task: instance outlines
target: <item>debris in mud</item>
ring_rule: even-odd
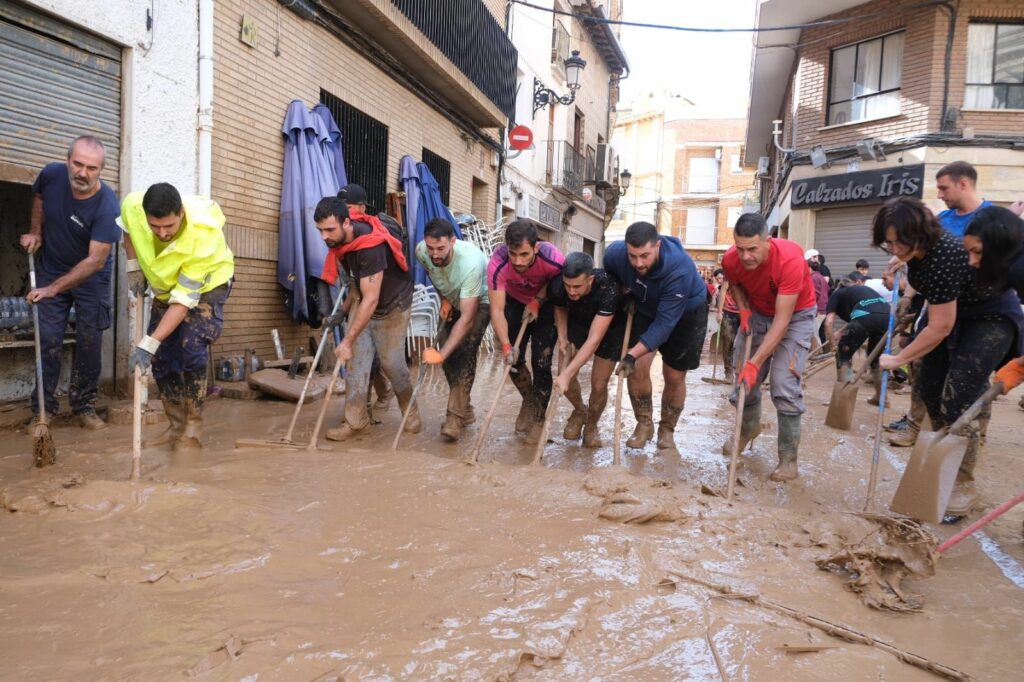
[[[904,612],[920,611],[924,604],[922,596],[908,592],[902,584],[906,578],[922,579],[934,576],[937,557],[938,539],[912,519],[876,514],[858,514],[862,517],[877,524],[875,530],[855,544],[845,546],[831,555],[815,562],[820,569],[848,574],[850,578],[844,585],[846,589],[857,594],[864,603],[873,608]]]
[[[238,659],[247,647],[256,642],[267,641],[273,642],[274,638],[270,636],[244,639],[232,634],[223,644],[186,671],[186,675],[193,678],[198,677],[226,663]]]
[[[681,508],[685,500],[684,496],[678,493],[670,483],[639,478],[632,475],[625,469],[614,467],[594,470],[584,481],[584,489],[588,492],[604,499],[598,513],[598,517],[625,524],[642,524],[650,522],[677,522],[688,518]]]

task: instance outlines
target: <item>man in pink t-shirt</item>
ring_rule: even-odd
[[[551,395],[553,380],[551,368],[553,353],[557,338],[552,306],[548,299],[547,284],[561,273],[564,257],[552,243],[539,240],[536,224],[530,219],[518,219],[506,228],[505,243],[496,248],[488,264],[487,279],[492,329],[506,361],[511,366],[510,377],[524,399],[516,421],[516,433],[528,433],[527,441],[535,443],[539,437],[545,412]],[[519,348],[512,348],[512,341],[518,334],[522,323],[527,325]],[[530,345],[532,376],[526,366],[525,349]]]
[[[761,383],[770,376],[771,397],[777,411],[779,464],[769,477],[774,481],[788,481],[798,477],[797,459],[801,427],[801,416],[805,409],[802,393],[801,380],[814,332],[817,303],[809,269],[801,247],[794,242],[771,237],[768,225],[759,214],[749,213],[740,217],[734,229],[735,245],[726,252],[723,261],[723,270],[740,312],[740,333],[736,340],[734,353],[738,359],[742,357],[748,336],[752,337],[751,355],[744,366],[736,362],[738,382],[746,386],[739,446],[741,451],[761,430]],[[723,454],[731,455],[732,439],[723,446]]]

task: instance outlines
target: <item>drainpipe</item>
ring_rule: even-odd
[[[212,168],[213,93],[213,70],[214,0],[199,0],[199,35],[198,90],[199,97],[198,108],[198,193],[203,196],[210,197],[212,190],[211,172]]]

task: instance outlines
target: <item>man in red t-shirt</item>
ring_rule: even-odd
[[[802,414],[805,410],[801,385],[801,379],[813,336],[817,304],[809,268],[803,256],[803,249],[794,242],[770,237],[769,226],[759,214],[748,213],[740,217],[734,229],[735,244],[724,256],[723,269],[740,312],[740,330],[735,350],[737,360],[742,357],[748,336],[752,336],[751,356],[742,367],[736,361],[738,383],[746,386],[740,441],[740,451],[761,431],[761,385],[766,376],[770,376],[771,397],[777,411],[779,464],[769,477],[775,481],[788,481],[798,477],[797,461]],[[730,455],[732,447],[731,440],[723,448],[723,454]]]

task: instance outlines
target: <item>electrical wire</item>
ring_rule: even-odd
[[[891,10],[884,10],[848,17],[819,20],[797,24],[767,27],[719,28],[682,26],[597,18],[563,10],[536,5],[526,0],[509,0],[513,3],[554,14],[573,17],[585,23],[601,24],[701,33],[756,33],[795,30],[839,25],[884,16],[894,16],[897,14]],[[900,9],[901,13],[907,10],[928,6],[944,4],[943,0],[932,0]]]

